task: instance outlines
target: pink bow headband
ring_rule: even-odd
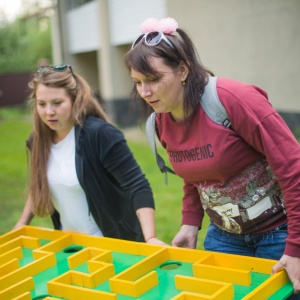
[[[150,32],[154,32],[159,31],[157,32],[162,32],[165,34],[171,34],[175,33],[178,27],[178,24],[176,20],[172,18],[171,19],[170,17],[159,20],[155,18],[149,18],[142,22],[141,27],[140,25],[141,32],[145,34]]]

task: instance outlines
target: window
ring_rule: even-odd
[[[78,7],[94,0],[67,0],[67,6],[68,10],[70,10],[74,8]]]

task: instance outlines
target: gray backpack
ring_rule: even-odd
[[[208,83],[205,87],[203,95],[200,99],[200,103],[202,107],[210,119],[216,123],[224,126],[230,129],[231,123],[225,109],[220,101],[217,93],[216,86],[217,77],[209,77]],[[175,172],[166,165],[163,159],[157,152],[155,138],[156,140],[156,136],[155,123],[156,114],[154,111],[148,118],[146,124],[146,133],[149,144],[151,148],[155,155],[157,164],[161,172],[165,173],[165,182],[167,185],[167,172],[175,174]]]

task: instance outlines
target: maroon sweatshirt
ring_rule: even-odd
[[[200,228],[205,211],[213,222],[222,229],[232,233],[241,234],[258,233],[267,231],[288,222],[288,236],[286,243],[285,255],[300,257],[300,146],[295,138],[285,123],[269,102],[266,92],[255,86],[246,84],[225,78],[217,78],[217,93],[231,121],[233,129],[229,129],[210,120],[200,105],[197,108],[196,116],[188,127],[181,123],[176,123],[168,113],[157,114],[158,133],[162,145],[166,148],[169,159],[176,174],[184,180],[183,214],[182,224],[194,225]]]

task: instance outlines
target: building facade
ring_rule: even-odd
[[[172,17],[176,19],[181,27],[187,31],[193,40],[198,50],[202,62],[218,76],[229,77],[257,85],[266,90],[273,105],[284,117],[290,126],[300,126],[300,103],[298,99],[300,92],[300,78],[298,70],[300,70],[300,28],[299,24],[300,0],[227,0],[223,1],[213,0],[111,0],[65,0],[58,2],[53,24],[53,39],[54,63],[69,63],[73,65],[74,69],[87,79],[96,93],[103,99],[108,111],[114,121],[121,126],[129,126],[136,122],[136,117],[130,107],[129,95],[132,84],[124,64],[124,55],[130,48],[131,44],[140,33],[140,25],[142,21],[149,17],[161,18]]]

